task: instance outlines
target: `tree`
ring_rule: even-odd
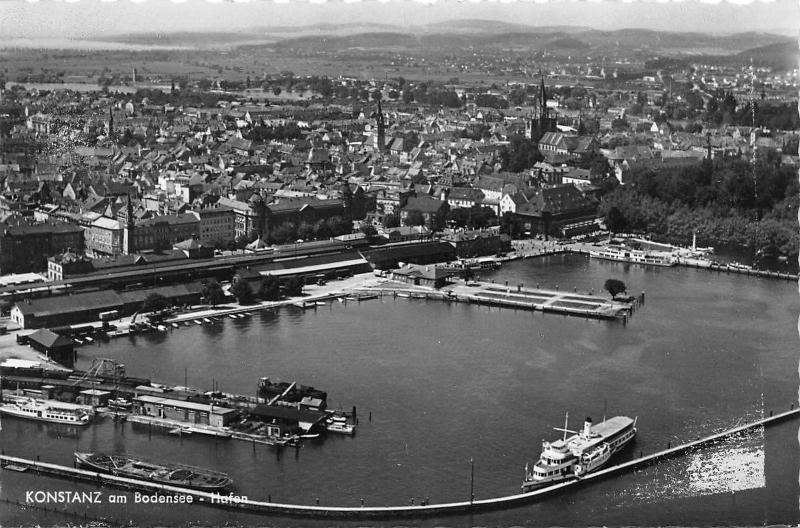
[[[364,224],[360,226],[360,231],[369,238],[376,236],[378,234],[377,230],[373,225],[369,224]]]
[[[515,238],[521,233],[522,229],[521,223],[513,212],[509,211],[505,211],[501,217],[499,222],[500,228],[500,232],[507,234],[513,238]]]
[[[245,247],[249,242],[247,236],[243,235],[237,235],[234,241],[234,245],[236,249],[244,249]]]
[[[267,275],[262,281],[257,295],[262,299],[268,301],[277,301],[281,297],[279,280],[275,277],[271,275]]]
[[[298,238],[305,240],[309,240],[314,238],[314,226],[306,221],[302,221],[299,225],[297,230],[297,234]]]
[[[408,213],[406,218],[406,222],[405,222],[407,226],[420,226],[425,225],[425,218],[422,212],[417,210],[413,210]]]
[[[163,295],[156,293],[150,293],[145,299],[142,306],[141,311],[144,312],[154,312],[162,310],[169,306],[169,301]]]
[[[613,233],[625,232],[627,226],[627,222],[625,217],[621,211],[616,206],[612,206],[605,215],[604,221],[607,229]]]
[[[385,228],[392,228],[400,226],[400,219],[399,215],[393,213],[391,214],[385,215],[383,220],[383,224]]]
[[[253,292],[249,283],[237,274],[234,276],[230,290],[231,294],[235,297],[240,304],[244,304],[250,302],[253,297]]]
[[[500,154],[503,170],[514,172],[519,172],[531,167],[536,163],[543,159],[537,145],[531,140],[520,134],[515,134],[511,139],[510,144],[502,149]]]
[[[622,281],[615,279],[607,279],[604,285],[604,289],[610,293],[613,300],[618,295],[627,291],[627,287]]]
[[[224,300],[225,295],[220,284],[214,279],[210,279],[204,283],[203,282],[202,297],[209,305],[215,306]]]
[[[284,291],[287,296],[298,296],[302,294],[303,282],[300,278],[296,277],[291,277],[284,283]]]

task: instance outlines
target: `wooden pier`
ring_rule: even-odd
[[[468,285],[453,285],[441,290],[406,287],[401,282],[389,288],[367,290],[377,292],[382,296],[389,296],[414,299],[424,299],[457,302],[565,315],[597,319],[616,320],[625,323],[636,309],[643,304],[643,299],[637,298],[629,302],[613,301],[595,294],[579,293],[575,290],[553,290],[524,288],[520,285],[512,287],[494,283],[481,283],[473,282]]]
[[[181,495],[191,496],[193,501],[199,504],[256,514],[260,513],[307,517],[361,519],[419,517],[470,513],[514,507],[544,499],[554,494],[568,490],[618,474],[627,472],[659,462],[725,439],[748,430],[769,425],[796,418],[800,410],[793,405],[791,410],[776,414],[699,439],[588,474],[584,477],[530,492],[486,499],[450,503],[384,507],[366,506],[362,498],[361,507],[353,507],[286,504],[245,499],[230,499],[229,496],[165,485],[33,460],[4,455],[0,455],[0,464],[4,469],[23,470],[39,474],[154,494]]]

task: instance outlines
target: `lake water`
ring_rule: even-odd
[[[332,304],[305,312],[291,308],[201,327],[195,326],[80,349],[79,367],[86,368],[94,357],[114,358],[126,365],[128,374],[167,383],[209,389],[215,381],[223,391],[254,394],[259,377],[296,381],[328,391],[330,407],[358,408],[360,425],[355,437],[330,437],[306,442],[300,450],[255,446],[242,441],[174,437],[133,424],[117,425],[108,420],[78,431],[4,417],[0,440],[5,453],[70,465],[77,450],[117,451],[215,468],[231,473],[240,495],[289,503],[343,505],[404,505],[427,497],[434,503],[468,499],[470,483],[470,459],[474,460],[476,498],[518,493],[525,464],[537,459],[543,439],[555,439],[568,411],[573,429],[586,417],[621,414],[639,418],[636,444],[619,459],[651,452],[784,409],[797,401],[797,286],[791,282],[744,277],[684,268],[646,268],[568,255],[514,262],[484,278],[504,283],[602,293],[606,278],[621,278],[633,293],[646,292],[646,303],[627,324],[554,315],[403,298]],[[383,523],[357,522],[352,526],[664,525],[798,523],[798,424],[792,421],[637,472],[609,479],[531,505],[481,515]],[[70,507],[79,517],[18,507],[28,489],[94,489],[84,484],[0,471],[0,501],[0,520],[4,526],[23,523],[60,524],[98,517],[141,525],[176,525],[190,523],[298,526],[330,526],[330,522],[243,515],[195,506],[98,505]]]

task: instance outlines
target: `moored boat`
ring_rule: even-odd
[[[75,458],[79,465],[102,472],[130,478],[152,481],[172,486],[208,491],[213,491],[226,489],[232,485],[232,480],[227,474],[213,470],[174,463],[156,463],[133,456],[127,455],[112,455],[101,453],[81,453],[75,452]]]
[[[652,251],[647,251],[629,248],[621,245],[613,245],[609,244],[597,250],[590,250],[589,254],[593,258],[597,258],[621,262],[639,264],[659,266],[676,266],[677,260],[674,254],[670,252]]]
[[[583,476],[603,466],[613,455],[634,439],[636,432],[636,420],[623,416],[616,416],[593,426],[591,419],[586,417],[583,429],[579,432],[569,430],[566,423],[564,429],[556,429],[564,432],[564,438],[552,442],[543,441],[541,456],[531,471],[527,465],[522,490],[526,492]],[[574,435],[567,438],[567,433]]]
[[[345,417],[339,416],[332,416],[326,420],[325,428],[329,432],[350,435],[355,434],[355,425],[349,423]]]
[[[54,423],[84,426],[89,424],[91,420],[90,415],[86,410],[81,407],[47,400],[40,400],[32,398],[23,398],[12,401],[0,403],[0,413],[18,417]]]

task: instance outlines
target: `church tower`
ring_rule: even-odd
[[[126,209],[126,221],[123,233],[123,254],[127,255],[132,254],[135,252],[134,238],[135,222],[133,211],[133,207],[131,195],[128,194]]]
[[[377,109],[377,139],[376,152],[382,152],[386,149],[385,130],[385,121],[384,116],[382,111],[381,102],[379,98]]]
[[[113,135],[114,131],[113,104],[109,109],[109,115],[107,135],[109,138]]]
[[[540,83],[539,104],[539,129],[542,134],[551,131],[551,119],[549,114],[549,110],[547,106],[547,95],[543,76],[542,74]]]

